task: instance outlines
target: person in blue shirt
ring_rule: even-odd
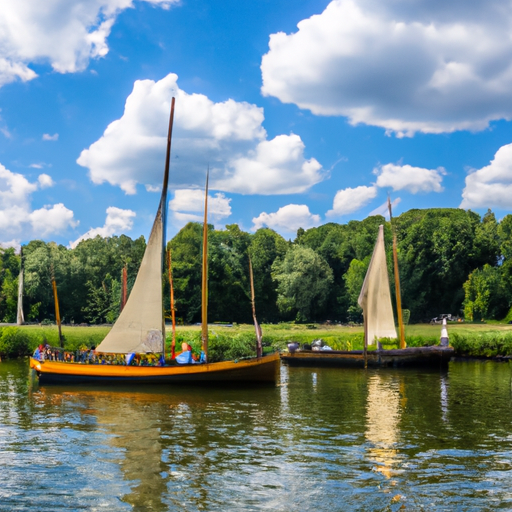
[[[182,352],[176,356],[176,362],[179,364],[192,364],[196,363],[196,361],[194,356],[192,352],[192,348],[188,343],[184,342],[183,344],[182,342]]]

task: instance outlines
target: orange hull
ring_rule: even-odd
[[[280,358],[278,352],[264,357],[238,361],[233,361],[205,364],[183,365],[156,367],[110,365],[70,363],[50,361],[39,361],[33,358],[30,359],[30,367],[36,371],[41,383],[90,382],[130,383],[134,382],[157,383],[183,383],[242,382],[252,383],[259,382],[276,383],[279,373]]]

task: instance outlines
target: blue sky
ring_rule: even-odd
[[[307,228],[332,221],[343,223],[380,211],[389,193],[395,202],[395,215],[412,208],[461,207],[483,213],[490,207],[500,219],[511,210],[512,202],[512,1],[498,0],[475,1],[407,0],[261,0],[257,2],[185,0],[4,0],[0,19],[0,244],[17,246],[36,238],[72,246],[84,237],[126,234],[133,238],[148,235],[157,206],[165,156],[165,138],[171,95],[177,96],[171,172],[168,236],[172,237],[188,220],[201,219],[206,168],[210,167],[210,220],[219,228],[236,222],[247,232],[267,225],[292,240],[299,227]]]

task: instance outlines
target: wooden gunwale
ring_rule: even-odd
[[[90,364],[47,361],[39,361],[33,358],[30,359],[30,366],[38,373],[41,382],[57,381],[99,381],[104,380],[109,381],[128,382],[132,381],[147,382],[163,381],[161,382],[184,381],[191,382],[196,379],[201,382],[231,380],[253,382],[275,382],[279,364],[279,354],[275,353],[261,358],[253,358],[245,360],[214,363],[154,367]]]

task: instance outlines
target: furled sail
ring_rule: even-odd
[[[142,261],[133,287],[125,306],[111,330],[96,349],[98,352],[123,354],[134,353],[164,353],[165,335],[165,329],[163,305],[163,283],[162,278],[167,206],[167,196],[172,128],[174,113],[174,98],[172,98],[167,145],[167,151],[161,200]]]
[[[384,228],[381,224],[371,260],[358,300],[359,305],[362,306],[365,323],[365,330],[367,343],[371,345],[377,340],[383,338],[397,338],[394,320],[391,299],[387,265],[384,241]]]

